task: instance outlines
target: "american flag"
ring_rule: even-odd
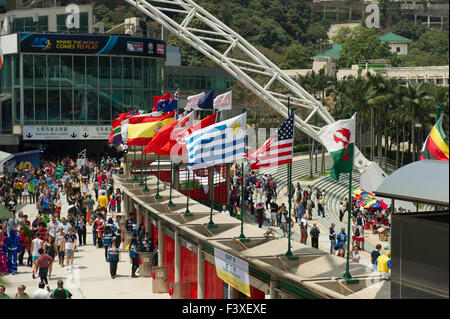
[[[277,166],[292,162],[293,152],[294,118],[294,113],[292,113],[282,124],[277,130],[275,134],[264,143],[260,148],[245,155],[249,160],[251,162],[250,169],[255,170],[262,168]]]

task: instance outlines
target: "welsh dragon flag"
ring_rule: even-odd
[[[321,139],[323,144],[330,153],[334,162],[333,168],[331,170],[330,175],[334,180],[339,181],[339,173],[350,173],[353,168],[354,147],[355,137],[355,130],[356,114],[354,114],[351,119],[341,120],[337,121],[334,123],[323,127],[318,134]]]

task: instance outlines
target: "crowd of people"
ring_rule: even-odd
[[[0,204],[7,208],[10,214],[8,217],[0,219],[0,275],[17,274],[19,266],[31,267],[33,279],[39,277],[39,292],[33,293],[32,298],[45,296],[49,298],[71,297],[70,293],[63,286],[63,282],[58,281],[55,290],[50,290],[48,280],[51,278],[56,258],[61,268],[66,266],[73,268],[74,255],[80,246],[87,245],[87,227],[92,227],[92,244],[98,248],[104,248],[105,258],[109,265],[111,278],[115,279],[120,255],[119,247],[122,243],[121,232],[128,231],[134,235],[128,248],[130,257],[133,262],[131,277],[137,277],[136,272],[139,266],[139,252],[154,252],[153,243],[148,233],[144,232],[143,225],[136,226],[136,221],[132,216],[122,225],[121,220],[122,194],[120,188],[114,189],[113,174],[117,173],[120,166],[116,159],[107,157],[99,162],[66,158],[56,162],[42,161],[41,165],[30,170],[7,172],[0,178]],[[37,213],[33,221],[19,208],[26,204],[34,205]],[[16,298],[25,298],[29,297],[25,292],[25,287],[19,286]],[[5,287],[0,285],[0,298],[6,298]],[[62,212],[63,200],[67,201],[68,207],[67,212]],[[154,260],[157,260],[157,249],[155,249]],[[92,190],[95,198],[91,194]]]
[[[287,236],[290,226],[293,233],[294,222],[298,224],[300,229],[300,243],[307,244],[308,237],[310,237],[311,246],[318,249],[320,232],[317,222],[307,222],[313,220],[313,209],[317,206],[317,217],[325,218],[326,206],[325,191],[309,186],[304,187],[299,183],[291,185],[292,213],[293,219],[289,220],[288,210],[285,203],[278,205],[277,200],[279,195],[277,189],[277,181],[269,174],[262,174],[258,176],[255,172],[250,170],[242,174],[240,165],[236,164],[231,167],[232,186],[228,205],[223,206],[221,213],[240,218],[240,211],[242,190],[242,175],[244,180],[243,203],[245,210],[256,217],[260,229],[265,221],[269,221],[270,227],[279,227],[283,233],[283,237]],[[360,263],[360,252],[365,250],[365,244],[364,233],[370,231],[375,234],[378,228],[383,227],[389,229],[391,223],[390,218],[391,214],[390,210],[374,209],[366,209],[356,205],[356,201],[352,198],[351,206],[348,210],[348,201],[346,197],[339,205],[339,219],[341,223],[350,210],[351,226],[351,240],[350,257],[353,262]],[[346,258],[348,234],[343,226],[338,234],[335,229],[335,224],[331,223],[328,234],[330,242],[330,254]],[[385,271],[390,267],[390,251],[389,257],[381,268]],[[374,266],[378,260],[372,253],[371,260]],[[289,196],[287,191],[285,199]],[[387,261],[389,261],[389,267],[387,267]]]

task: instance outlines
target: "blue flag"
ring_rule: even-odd
[[[166,108],[170,104],[168,103],[172,100],[169,98],[165,99],[163,99],[158,102],[157,105],[157,111],[161,111]]]
[[[178,109],[178,89],[176,92],[170,99],[166,106],[161,109],[162,113],[171,112]]]
[[[215,91],[211,90],[203,96],[199,101],[198,103],[198,107],[201,109],[213,109],[214,97],[214,92]]]

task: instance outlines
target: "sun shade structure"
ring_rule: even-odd
[[[432,204],[449,207],[449,162],[432,160],[424,160],[409,164],[399,169],[386,178],[380,185],[374,193],[377,196],[413,202]]]

